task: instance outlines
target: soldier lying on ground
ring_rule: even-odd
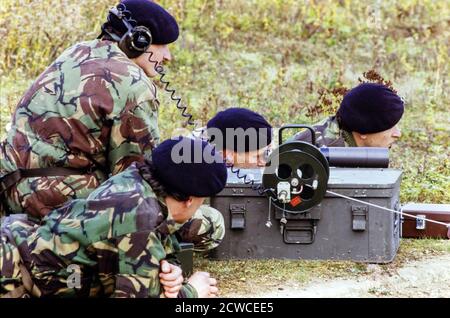
[[[167,140],[154,149],[151,162],[133,163],[124,171],[109,179],[86,198],[71,201],[62,207],[49,213],[42,221],[41,226],[29,221],[26,216],[17,214],[4,218],[0,233],[0,296],[19,297],[24,294],[39,297],[53,296],[62,297],[159,297],[164,295],[171,297],[214,297],[217,293],[216,281],[206,273],[195,273],[184,284],[162,288],[158,278],[160,267],[176,266],[159,262],[172,259],[173,255],[179,248],[177,239],[174,234],[186,221],[190,219],[206,197],[214,195],[224,188],[227,176],[225,164],[212,145],[200,139],[181,138]],[[180,163],[172,150],[176,147],[182,147],[182,153],[188,153],[188,160]],[[200,157],[194,157],[194,152],[201,150]]]
[[[316,133],[316,141],[319,146],[340,147],[390,147],[401,135],[400,131],[397,126],[404,112],[404,104],[400,97],[389,88],[381,84],[369,83],[363,83],[349,91],[345,96],[335,116],[327,118],[314,126]],[[294,136],[292,140],[311,141],[310,131],[303,131]]]

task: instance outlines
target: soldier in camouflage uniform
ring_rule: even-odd
[[[100,39],[76,44],[63,53],[36,80],[21,99],[13,115],[11,129],[0,147],[0,177],[15,174],[21,169],[47,169],[43,175],[23,178],[17,176],[17,182],[4,192],[0,183],[0,195],[4,196],[1,200],[0,214],[26,213],[37,220],[70,200],[85,198],[111,175],[115,175],[123,171],[133,162],[143,162],[145,157],[149,157],[160,137],[157,120],[159,103],[156,97],[156,87],[149,77],[156,76],[154,60],[159,64],[172,58],[166,44],[174,42],[179,35],[178,26],[174,18],[160,6],[147,0],[124,0],[116,7],[139,26],[145,26],[151,31],[152,43],[146,52],[130,52],[130,49],[114,42],[114,32],[121,36],[125,31],[123,22],[110,13]],[[192,221],[181,230],[180,235],[197,230],[199,237],[211,233],[218,243],[224,234],[223,219],[218,211],[203,205]],[[48,168],[69,168],[69,175],[59,175]],[[207,246],[196,246],[197,251],[214,248],[217,243]],[[185,239],[193,239],[192,234]],[[49,170],[54,173],[45,175]]]
[[[204,141],[185,138],[166,140],[154,150],[152,162],[131,164],[126,170],[112,177],[95,190],[85,199],[72,200],[62,207],[49,213],[39,225],[28,220],[26,215],[11,215],[3,220],[0,235],[0,294],[4,297],[19,297],[25,294],[34,297],[56,296],[61,297],[161,297],[165,295],[158,278],[161,260],[172,260],[175,252],[179,249],[178,240],[175,234],[186,221],[190,219],[205,197],[213,195],[222,190],[226,181],[226,168],[220,156],[211,145]],[[196,273],[179,287],[177,297],[202,297],[215,296],[217,292],[216,281],[206,273]],[[186,149],[190,148],[192,154],[199,149],[205,154],[210,154],[215,161],[205,161],[203,154],[201,162],[175,163],[172,157],[172,148],[179,143]],[[187,186],[179,181],[194,180]]]
[[[42,217],[55,208],[62,206],[68,200],[86,197],[111,175],[124,171],[134,161],[143,161],[144,157],[150,155],[160,136],[157,120],[158,116],[158,102],[156,98],[156,87],[149,77],[153,64],[146,60],[144,54],[136,58],[129,58],[115,42],[103,38],[76,44],[65,51],[40,75],[20,100],[12,117],[12,127],[0,148],[0,177],[20,169],[59,167],[80,169],[80,173],[64,176],[41,176],[22,179],[6,191],[5,196],[11,213],[27,213],[37,218]],[[166,46],[178,38],[178,27],[174,18],[157,4],[143,0],[124,0],[132,10],[134,3],[147,3],[138,23],[149,27],[153,36],[153,44],[149,47],[158,63],[171,58]],[[157,19],[161,32],[149,23]]]
[[[336,115],[328,117],[313,125],[314,130],[316,135],[316,144],[320,147],[324,146],[331,147],[357,147],[355,140],[353,137],[352,133],[347,131],[340,127]],[[311,135],[309,131],[305,130],[295,135],[290,141],[294,140],[311,142]]]
[[[400,130],[396,127],[403,114],[404,108],[403,102],[399,96],[393,91],[384,85],[371,83],[364,83],[350,90],[345,96],[336,115],[326,118],[317,124],[313,126],[316,133],[316,144],[320,147],[324,146],[333,147],[390,147],[401,135]],[[307,130],[296,135],[290,140],[311,141],[311,133]]]

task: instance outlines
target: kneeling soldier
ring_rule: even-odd
[[[36,297],[54,296],[63,297],[159,297],[163,296],[194,297],[214,297],[217,293],[216,281],[206,273],[196,273],[181,285],[168,288],[162,287],[159,277],[163,260],[172,260],[179,247],[175,232],[192,217],[206,197],[214,195],[225,187],[227,172],[222,159],[213,146],[204,141],[180,137],[175,139],[167,140],[154,149],[151,162],[134,163],[124,171],[108,180],[85,199],[74,200],[48,214],[39,225],[28,220],[26,215],[13,215],[3,219],[0,234],[0,295],[8,297],[20,297],[27,294]],[[181,154],[188,154],[187,160],[180,160],[174,156]]]
[[[111,175],[115,175],[123,171],[134,161],[143,162],[159,142],[160,134],[158,123],[159,102],[156,95],[156,87],[151,78],[156,76],[155,63],[159,65],[171,60],[172,56],[168,45],[177,40],[179,33],[178,24],[172,15],[156,3],[146,0],[122,0],[115,8],[109,11],[99,39],[78,43],[67,49],[39,76],[23,96],[17,106],[12,117],[12,127],[5,140],[0,142],[0,214],[26,213],[38,219],[71,200],[85,198]]]

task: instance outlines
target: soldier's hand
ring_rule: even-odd
[[[182,275],[182,271],[181,268],[168,262],[164,260],[160,264],[161,271],[159,275],[160,279],[160,282],[163,287],[164,291],[164,295],[169,298],[176,298],[180,289],[181,290],[184,279]]]
[[[211,278],[210,276],[210,281],[209,294],[208,298],[213,298],[217,297],[218,293],[217,280],[215,278]]]
[[[216,279],[212,278],[209,273],[205,272],[196,272],[187,280],[197,291],[199,298],[208,298],[217,297],[218,292],[217,283]]]

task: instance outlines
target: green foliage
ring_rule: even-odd
[[[402,202],[408,201],[441,203],[450,202],[449,123],[449,66],[449,25],[450,7],[448,1],[418,0],[361,1],[305,0],[231,0],[165,0],[159,2],[175,15],[181,26],[181,37],[171,48],[174,60],[169,66],[167,77],[187,104],[191,113],[203,123],[221,109],[236,105],[261,112],[276,126],[287,123],[313,123],[332,112],[338,101],[333,99],[328,107],[317,107],[322,92],[345,86],[349,88],[356,85],[363,72],[373,68],[391,82],[406,101],[406,113],[400,124],[403,135],[401,142],[392,150],[393,165],[404,170],[401,196]],[[110,6],[116,1],[106,0],[72,2],[64,0],[4,0],[0,9],[0,35],[2,39],[0,50],[0,135],[4,135],[4,126],[9,120],[9,115],[32,80],[65,48],[79,41],[91,39],[96,36]],[[161,92],[161,112],[160,127],[164,138],[184,123],[173,103]]]

